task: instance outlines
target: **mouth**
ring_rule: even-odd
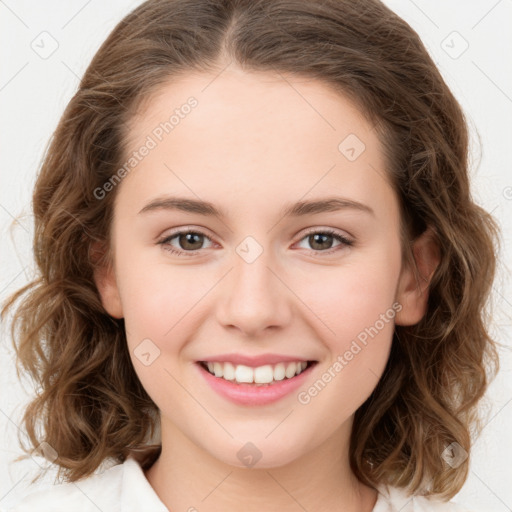
[[[277,385],[279,383],[294,380],[300,375],[306,372],[318,363],[318,361],[311,360],[309,361],[302,361],[282,362],[275,364],[270,364],[254,367],[240,364],[236,365],[230,362],[197,361],[197,364],[203,368],[206,372],[220,380],[226,381],[236,385],[255,387],[269,387]]]

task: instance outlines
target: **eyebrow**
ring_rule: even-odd
[[[285,205],[281,212],[281,217],[295,217],[349,209],[367,213],[375,217],[373,209],[367,205],[350,199],[337,197],[328,197],[322,199],[303,201]],[[220,219],[226,218],[226,214],[211,203],[206,201],[192,199],[173,196],[167,196],[163,197],[159,197],[151,201],[140,210],[138,214],[159,210],[177,210],[207,216],[212,216]]]

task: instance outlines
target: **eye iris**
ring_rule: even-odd
[[[179,245],[184,249],[194,250],[201,248],[203,241],[203,235],[196,233],[187,233],[179,235]],[[194,246],[194,237],[196,240],[196,246]],[[197,239],[199,239],[199,242],[197,242]]]
[[[332,245],[332,235],[319,233],[314,234],[309,236],[309,240],[311,247],[315,250],[327,249],[331,247]],[[331,243],[326,248],[325,243],[325,238],[331,239]],[[320,245],[320,247],[315,247],[316,243]],[[325,245],[322,245],[322,241],[323,243]]]

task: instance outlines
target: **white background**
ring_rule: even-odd
[[[0,199],[1,256],[0,300],[27,282],[33,270],[31,247],[32,226],[30,204],[34,180],[47,143],[68,101],[78,86],[79,78],[102,42],[118,21],[141,1],[127,0],[104,1],[94,0],[43,1],[0,0],[0,170],[1,176]],[[493,332],[500,342],[510,347],[512,301],[507,266],[511,262],[512,166],[511,148],[512,142],[512,0],[433,0],[385,0],[387,4],[401,16],[418,32],[465,111],[472,131],[472,180],[475,200],[495,215],[503,228],[500,275],[494,287],[495,309]],[[453,500],[476,512],[512,512],[512,437],[509,430],[512,425],[512,363],[509,351],[502,350],[502,370],[487,394],[488,423],[474,447],[470,475],[463,489]],[[22,452],[17,445],[16,436],[23,405],[27,398],[16,377],[11,342],[7,329],[3,324],[0,349],[0,507],[5,507],[19,499],[39,466],[31,459],[16,464],[11,461]],[[41,41],[45,37],[45,49],[58,45],[54,53],[43,59],[31,48]]]

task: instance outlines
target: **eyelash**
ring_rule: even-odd
[[[306,233],[299,241],[299,242],[313,234],[319,234],[332,236],[336,240],[340,242],[339,246],[324,251],[311,249],[311,252],[318,254],[328,255],[338,251],[341,246],[352,246],[354,242],[339,233],[331,229],[325,229],[323,230],[312,230]],[[189,251],[183,251],[174,249],[174,248],[168,244],[173,239],[182,234],[192,234],[201,235],[211,241],[210,237],[200,231],[197,231],[189,229],[184,229],[186,230],[177,231],[157,242],[158,244],[163,246],[163,249],[172,254],[190,256],[195,256],[199,250]]]

